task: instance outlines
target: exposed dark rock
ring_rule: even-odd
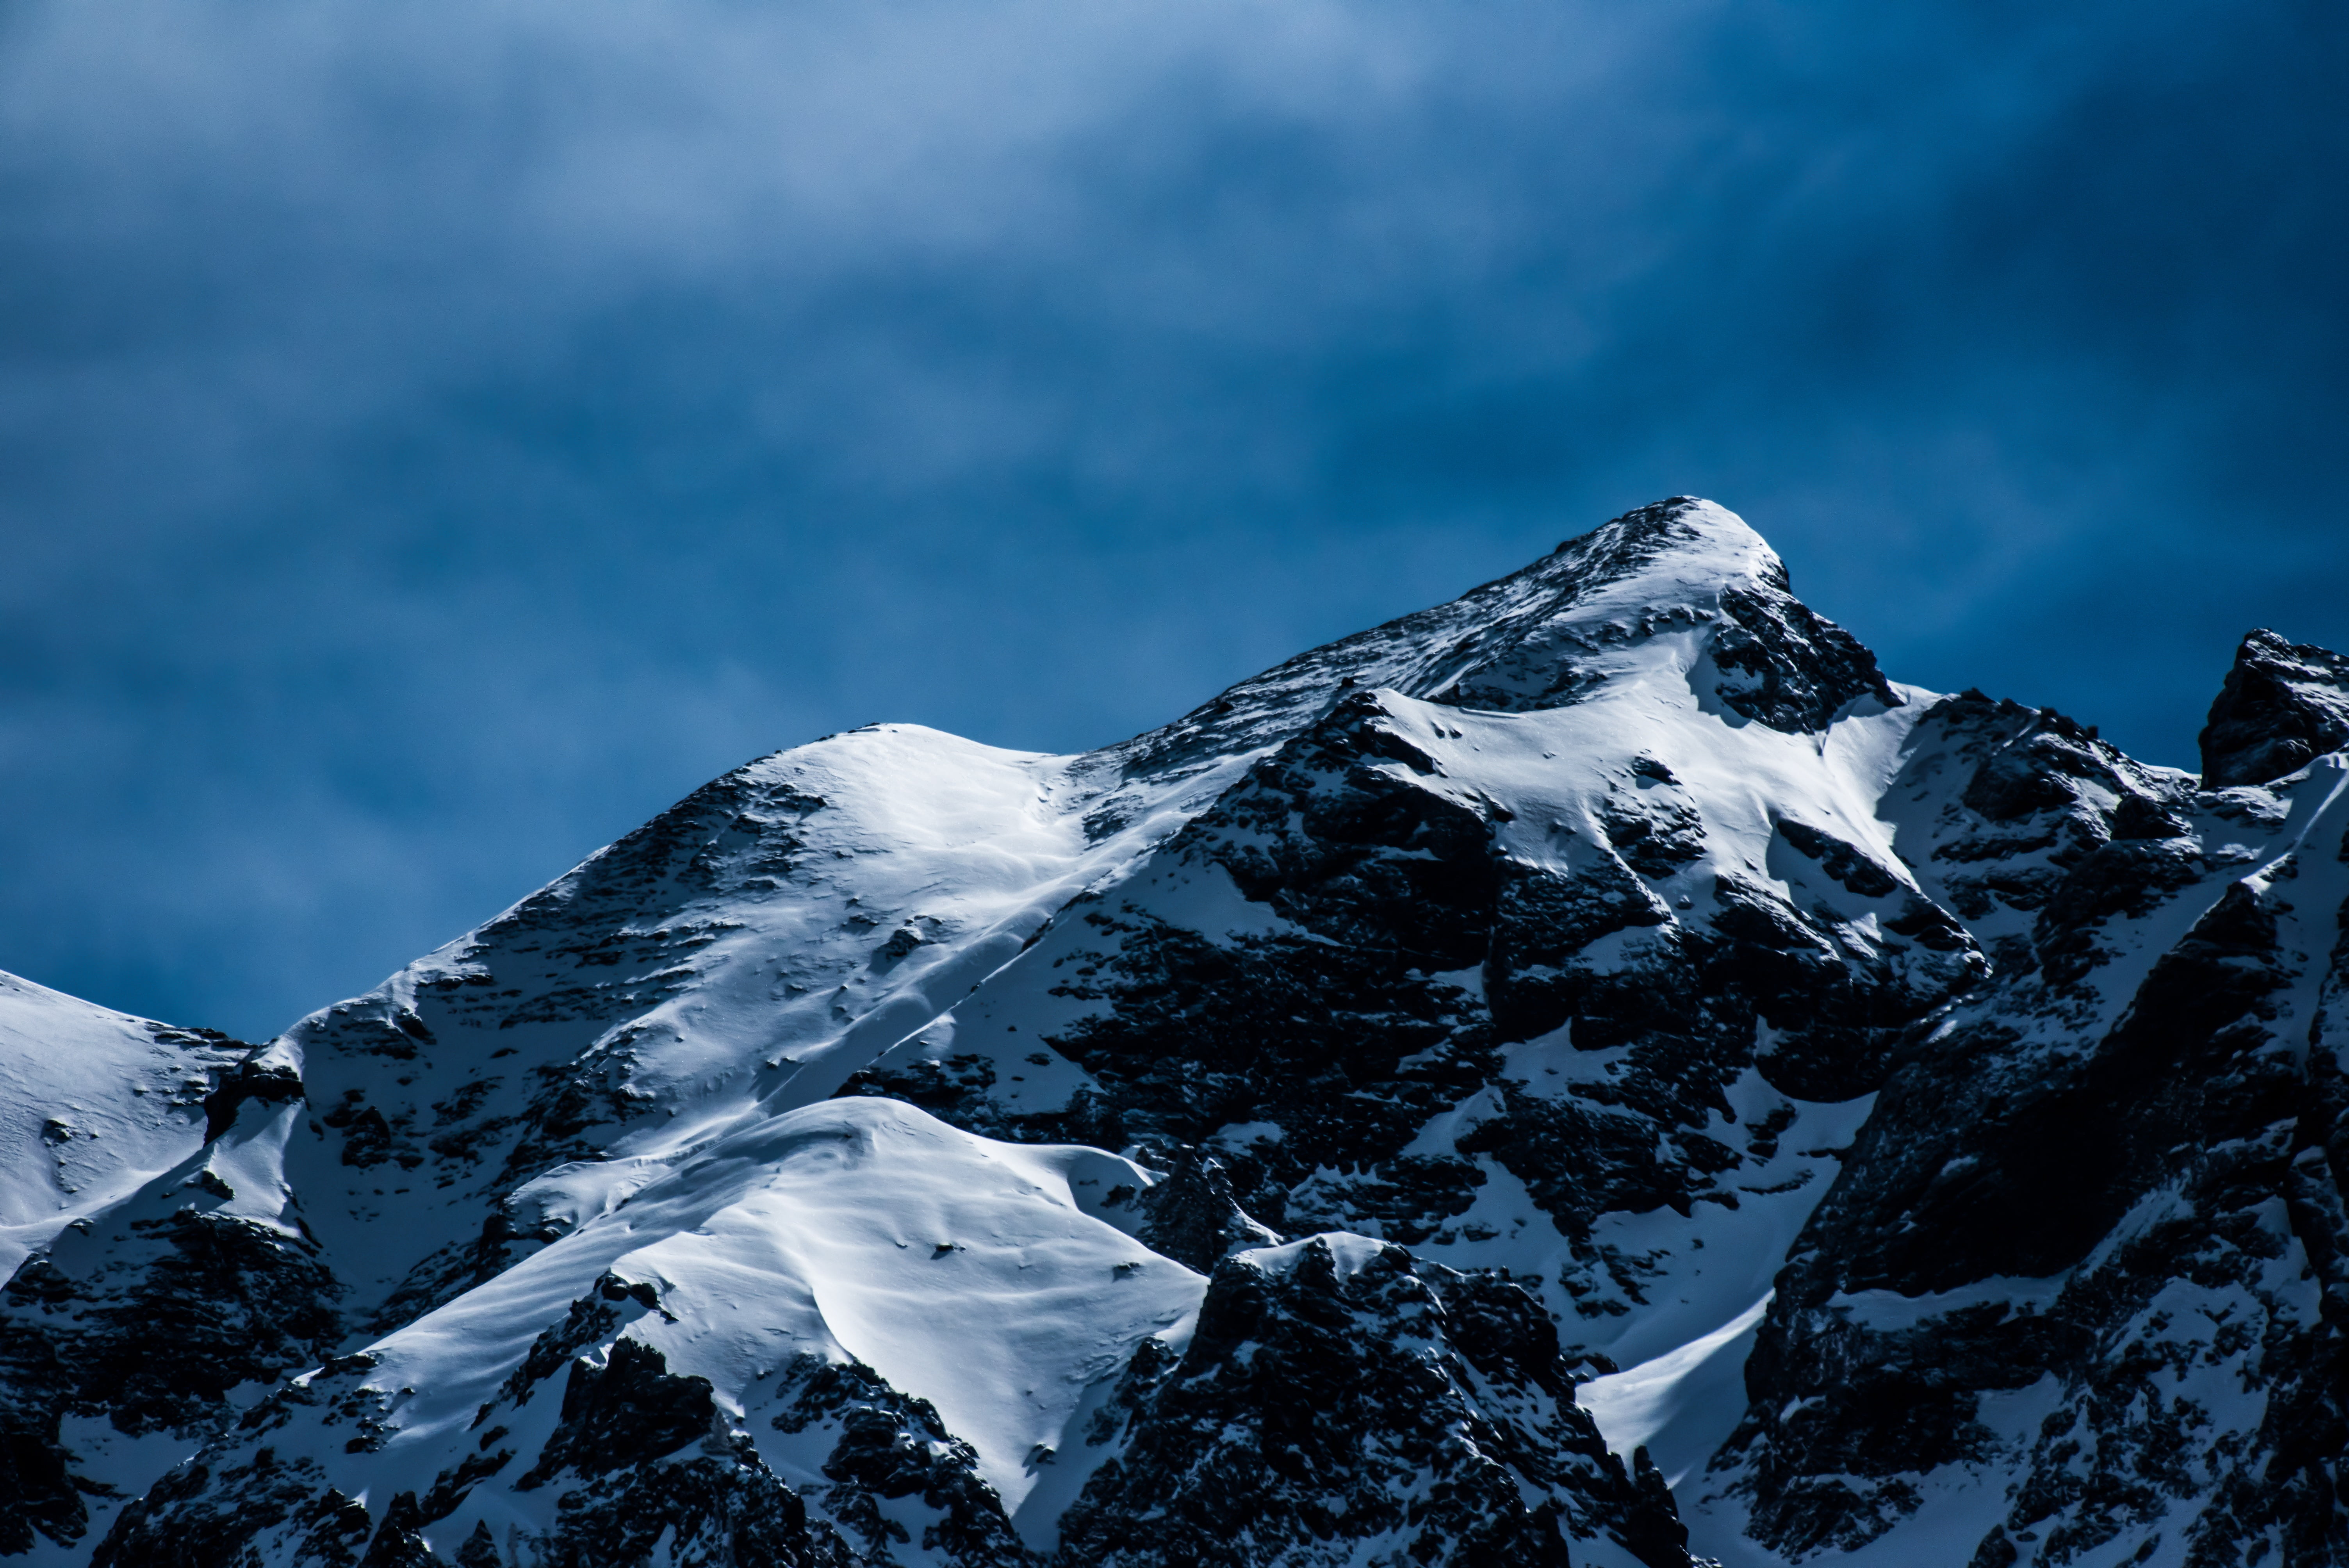
[[[1224,1256],[1237,1250],[1278,1243],[1282,1238],[1247,1215],[1235,1200],[1227,1173],[1219,1160],[1185,1150],[1169,1177],[1141,1194],[1145,1217],[1137,1233],[1140,1239],[1155,1251],[1202,1273],[1210,1273]]]
[[[1713,659],[1724,676],[1718,688],[1723,701],[1744,717],[1789,731],[1817,732],[1856,701],[1868,696],[1889,707],[1902,705],[1878,669],[1873,654],[1848,634],[1792,598],[1782,569],[1767,592],[1733,591],[1723,594],[1723,609],[1729,623],[1713,644]]]
[[[1499,1090],[1501,1114],[1478,1118],[1458,1146],[1511,1170],[1569,1236],[1609,1210],[1678,1209],[1723,1185],[1742,1158],[1700,1132],[1754,1057],[1758,1025],[1775,1030],[1763,1071],[1791,1094],[1834,1101],[1878,1088],[1898,1042],[1987,968],[1959,924],[1908,893],[1899,919],[1922,934],[1914,949],[1868,951],[1846,916],[1801,912],[1766,890],[1722,878],[1703,924],[1686,923],[1612,845],[1593,845],[1568,875],[1497,852],[1490,817],[1454,799],[1433,774],[1392,769],[1395,723],[1373,693],[1350,695],[1176,836],[1164,853],[1172,865],[1216,867],[1303,933],[1210,940],[1123,899],[1078,905],[1050,950],[1065,968],[1053,991],[1097,1006],[1048,1042],[1092,1073],[1102,1091],[1060,1118],[1005,1115],[993,1067],[979,1055],[916,1059],[852,1078],[846,1092],[894,1093],[990,1137],[1139,1142],[1173,1157],[1230,1123],[1277,1125],[1280,1139],[1225,1155],[1237,1203],[1269,1226],[1357,1228],[1415,1245],[1470,1205],[1483,1174],[1464,1161],[1453,1170],[1402,1152],[1426,1119],[1484,1087]],[[1557,1102],[1495,1085],[1496,1047],[1570,1024],[1579,1049],[1631,1048],[1621,1074]],[[1689,864],[1702,820],[1651,768],[1606,804],[1603,820],[1661,875]],[[1807,840],[1837,881],[1896,893],[1889,874],[1821,833]],[[1584,954],[1610,936],[1621,944],[1603,965]],[[1449,975],[1475,971],[1484,1005]]]
[[[1824,870],[1847,890],[1865,898],[1881,898],[1893,892],[1899,884],[1897,878],[1861,850],[1828,833],[1791,819],[1782,819],[1777,827],[1781,834],[1800,852],[1821,863]]]
[[[1535,1299],[1511,1284],[1417,1264],[1404,1251],[1347,1238],[1314,1238],[1275,1264],[1259,1253],[1218,1264],[1192,1342],[1178,1362],[1148,1340],[1092,1439],[1117,1446],[1065,1518],[1059,1562],[1068,1568],[1210,1568],[1338,1559],[1326,1554],[1486,1568],[1566,1564],[1571,1541],[1609,1533],[1659,1568],[1689,1561],[1671,1537],[1669,1500],[1633,1483],[1576,1406],[1553,1327]]]
[[[495,1540],[485,1522],[477,1522],[472,1532],[468,1535],[458,1550],[456,1560],[459,1568],[506,1568],[506,1559],[499,1551]]]
[[[418,1532],[427,1523],[414,1492],[404,1491],[395,1494],[387,1506],[383,1519],[360,1562],[359,1568],[438,1568],[441,1561],[430,1550]]]
[[[2263,784],[2293,773],[2314,757],[2340,748],[2349,738],[2349,658],[2317,646],[2292,644],[2271,631],[2254,629],[2244,637],[2199,738],[2206,789]]]
[[[625,1335],[613,1342],[604,1366],[583,1359],[573,1362],[564,1393],[559,1423],[533,1468],[515,1482],[517,1490],[533,1489],[564,1468],[587,1476],[667,1457],[691,1441],[714,1436],[722,1440],[727,1430],[711,1399],[711,1386],[705,1378],[670,1375],[661,1352]]]
[[[293,1539],[305,1561],[356,1568],[373,1526],[366,1507],[322,1482],[319,1469],[311,1460],[295,1459],[281,1462],[274,1449],[263,1445],[236,1462],[215,1468],[199,1458],[167,1473],[142,1498],[125,1507],[91,1559],[92,1568],[236,1568],[247,1561],[246,1545],[257,1537],[277,1532]]]
[[[2182,1499],[2215,1497],[2187,1535],[2188,1563],[2249,1562],[2258,1542],[2292,1565],[2338,1563],[2349,1542],[2332,1525],[2334,1468],[2302,1459],[2342,1434],[2340,1313],[2308,1317],[2278,1291],[2275,1267],[2295,1232],[2311,1259],[2333,1256],[2340,1173],[2322,1157],[2291,1164],[2292,1149],[2330,1150],[2342,1135],[2329,1050],[2301,1069],[2267,1026],[2282,1015],[2297,961],[2280,934],[2290,875],[2214,885],[2186,846],[2143,838],[2112,843],[2081,860],[2041,913],[2042,973],[2018,972],[1971,1008],[1974,1016],[1896,1071],[1837,1184],[1798,1242],[1747,1369],[1754,1406],[1728,1456],[1741,1465],[1757,1539],[1789,1556],[1862,1545],[1918,1508],[1917,1478],[1955,1462],[1994,1463],[2006,1449],[1982,1416],[1984,1396],[2055,1380],[2063,1403],[2023,1455],[2013,1511],[1978,1548],[1977,1563],[2064,1562],[2116,1540],[2149,1541]],[[2103,956],[2079,935],[2094,922],[2145,921],[2182,895],[2209,902],[2175,945],[2159,954],[2102,1038],[2062,1050],[2031,1026],[2033,1017],[2081,1016]],[[1999,1296],[1921,1313],[1913,1327],[1875,1328],[1828,1304],[1870,1291],[1909,1301],[2013,1278],[2064,1281],[2044,1299],[2018,1306]],[[2180,1387],[2197,1367],[2215,1367],[2269,1401],[2256,1455]],[[2191,1322],[2158,1304],[2178,1286],[2233,1305]]]
[[[804,1501],[747,1453],[723,1459],[703,1455],[680,1462],[629,1468],[560,1493],[554,1531],[531,1543],[537,1562],[553,1568],[613,1568],[651,1561],[655,1547],[666,1543],[667,1561],[682,1568],[732,1568],[748,1563],[774,1568],[857,1568],[857,1560],[834,1530],[810,1518]]]
[[[318,1361],[339,1332],[338,1285],[305,1243],[266,1225],[189,1205],[153,1220],[132,1221],[130,1234],[87,1274],[68,1274],[39,1253],[26,1261],[0,1293],[0,1439],[8,1461],[0,1477],[0,1553],[30,1549],[34,1531],[63,1543],[81,1539],[89,1515],[57,1431],[65,1415],[106,1418],[125,1433],[171,1431],[192,1436],[219,1429],[234,1415],[226,1393],[243,1382],[268,1383]]]
[[[238,1108],[248,1101],[278,1105],[303,1098],[303,1088],[298,1073],[289,1063],[265,1062],[249,1057],[218,1085],[204,1101],[207,1142],[217,1139],[233,1124]]]
[[[833,1486],[820,1498],[825,1515],[874,1563],[892,1562],[894,1548],[916,1545],[900,1509],[883,1506],[915,1498],[936,1516],[923,1527],[918,1545],[924,1553],[942,1553],[959,1568],[1030,1568],[1034,1561],[1012,1530],[994,1491],[978,1476],[976,1454],[968,1443],[951,1436],[929,1402],[905,1397],[863,1364],[805,1361],[786,1377],[795,1387],[791,1402],[772,1423],[776,1429],[797,1434],[822,1421],[835,1425],[840,1438],[823,1467]]]
[[[670,1375],[660,1351],[624,1335],[610,1345],[604,1366],[574,1361],[561,1418],[530,1475],[554,1498],[554,1528],[521,1533],[522,1561],[569,1568],[619,1568],[648,1562],[656,1544],[666,1541],[667,1561],[688,1568],[737,1568],[748,1563],[788,1568],[867,1568],[891,1560],[854,1553],[832,1525],[810,1516],[803,1500],[765,1468],[747,1435],[732,1431],[715,1409],[706,1380]],[[380,1397],[340,1387],[338,1378],[364,1376],[366,1360],[282,1391],[247,1415],[232,1442],[176,1470],[121,1514],[92,1562],[106,1568],[239,1568],[252,1561],[285,1561],[354,1568],[423,1568],[439,1561],[423,1544],[422,1531],[462,1501],[462,1491],[499,1467],[488,1461],[471,1481],[450,1487],[447,1477],[424,1499],[404,1491],[385,1501],[380,1518],[326,1483],[314,1460],[281,1461],[265,1439],[300,1409],[324,1408],[361,1423]],[[497,1538],[478,1527],[458,1547],[458,1563],[506,1563]],[[1017,1559],[972,1559],[973,1568],[1012,1568]]]

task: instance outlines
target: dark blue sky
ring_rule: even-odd
[[[764,750],[885,717],[1016,746],[1070,749],[1122,738],[1303,646],[1457,593],[1643,500],[1694,491],[1740,510],[1780,548],[1805,598],[1872,643],[1896,677],[2060,706],[2148,758],[2190,766],[2200,715],[2247,626],[2347,646],[2349,10],[2335,3],[1639,5],[1164,0],[802,5],[127,3],[0,10],[0,966],[123,1008],[262,1037],[471,925],[711,775]]]

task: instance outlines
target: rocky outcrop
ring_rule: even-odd
[[[181,1137],[157,1145],[150,1157],[186,1150],[169,1169],[94,1179],[106,1196],[21,1260],[0,1290],[0,1556],[49,1546],[84,1549],[127,1494],[119,1480],[153,1479],[114,1457],[147,1447],[191,1447],[233,1422],[232,1390],[265,1388],[330,1355],[343,1333],[342,1287],[267,1161],[251,1158],[296,1112],[299,1078],[246,1046],[210,1032],[148,1026],[175,1090],[163,1109]],[[138,1132],[98,1110],[102,1092],[123,1093],[141,1113],[160,1096],[139,1081],[92,1083],[68,1119],[50,1117],[65,1170],[78,1142]],[[67,1423],[87,1434],[68,1441]]]
[[[1653,1568],[1687,1565],[1686,1536],[1660,1486],[1635,1484],[1578,1407],[1555,1329],[1532,1294],[1493,1275],[1469,1276],[1418,1263],[1403,1249],[1340,1234],[1237,1255],[1218,1264],[1189,1347],[1179,1356],[1148,1340],[1086,1439],[1115,1449],[1062,1522],[1061,1568],[1234,1568],[1274,1563],[1398,1562],[1485,1568],[1564,1568],[1573,1541],[1611,1537]]]
[[[2215,789],[2267,783],[2292,773],[2314,758],[2337,749],[2349,740],[2349,658],[2313,645],[2291,644],[2273,631],[2255,629],[2245,635],[2199,738],[2205,788]]]
[[[1753,1407],[1720,1463],[1749,1506],[1754,1536],[1791,1558],[1863,1548],[1917,1515],[1937,1474],[2005,1473],[2005,1501],[1972,1547],[1975,1562],[2068,1563],[2094,1551],[2106,1560],[2317,1564],[2344,1561],[2337,1460],[2314,1457],[2340,1438],[2344,1319],[2335,1301],[2344,1131],[2333,997],[2342,985],[2336,938],[2349,882],[2336,766],[2298,803],[2202,794],[2098,765],[2077,744],[1987,758],[1961,799],[1982,821],[1952,823],[1949,844],[2005,843],[2060,873],[2006,878],[2004,892],[2037,904],[2031,951],[1902,1060],[1854,1149],[1844,1177],[1796,1243],[1747,1372]],[[1978,706],[1947,716],[1961,729],[1987,719]]]
[[[1234,1252],[1280,1243],[1282,1238],[1242,1211],[1234,1196],[1227,1173],[1218,1160],[1185,1149],[1169,1177],[1138,1195],[1144,1213],[1134,1233],[1154,1251],[1202,1273],[1212,1273],[1221,1259]]]
[[[776,1431],[798,1434],[815,1429],[838,1434],[821,1469],[829,1486],[816,1491],[823,1513],[868,1562],[888,1564],[915,1551],[967,1568],[1032,1568],[1033,1558],[1012,1529],[997,1495],[979,1474],[977,1456],[969,1444],[952,1436],[930,1403],[904,1395],[863,1364],[809,1360],[792,1369],[789,1401],[770,1423]]]
[[[384,1448],[398,1399],[378,1386],[377,1361],[365,1355],[332,1362],[258,1406],[200,1459],[175,1470],[123,1514],[92,1559],[101,1568],[152,1563],[204,1568],[263,1560],[346,1562],[359,1568],[418,1568],[447,1561],[560,1564],[567,1568],[659,1560],[695,1568],[773,1563],[782,1568],[887,1568],[916,1562],[952,1568],[1034,1568],[966,1444],[950,1436],[927,1403],[905,1398],[866,1367],[803,1355],[781,1370],[765,1434],[769,1445],[823,1454],[819,1480],[796,1486],[761,1457],[760,1431],[723,1411],[709,1379],[671,1370],[661,1350],[627,1331],[629,1324],[661,1316],[652,1288],[607,1274],[539,1339],[476,1417],[454,1460],[422,1485],[367,1507],[339,1488],[311,1432],[333,1433],[328,1448],[360,1456]],[[475,1492],[499,1492],[525,1506],[483,1512]]]

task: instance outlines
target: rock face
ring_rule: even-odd
[[[2349,658],[2319,647],[2292,644],[2270,630],[2253,630],[2244,638],[2200,737],[2205,786],[2213,789],[2279,779],[2349,741]]]
[[[1682,497],[1632,512],[1460,599],[1300,655],[1136,740],[1076,758],[1009,753],[897,725],[835,736],[740,768],[471,934],[259,1047],[124,1018],[11,981],[1,986],[0,1558],[113,1564],[892,1564],[1151,1568],[1187,1564],[2349,1563],[2349,1101],[2340,999],[2349,980],[2349,660],[2254,633],[2212,710],[2202,779],[2132,761],[2061,714],[1894,685],[1854,638],[1801,603],[1764,542],[1722,508]]]
[[[1134,1362],[1086,1440],[1117,1448],[1061,1523],[1061,1562],[1136,1568],[1365,1560],[1523,1568],[1568,1563],[1569,1541],[1611,1538],[1658,1567],[1686,1563],[1685,1534],[1651,1467],[1635,1486],[1574,1398],[1555,1328],[1534,1295],[1493,1274],[1466,1275],[1415,1262],[1405,1249],[1342,1234],[1240,1253],[1217,1264],[1185,1351],[1153,1349]]]
[[[340,1285],[305,1233],[271,1159],[253,1159],[248,1140],[278,1138],[298,1111],[299,1081],[256,1065],[254,1047],[209,1032],[174,1029],[101,1010],[12,977],[0,975],[0,1264],[8,1273],[0,1292],[0,1554],[88,1551],[115,1508],[154,1479],[156,1457],[188,1454],[234,1416],[231,1389],[270,1383],[316,1365],[341,1337]]]
[[[1714,1471],[1753,1536],[1791,1560],[1894,1538],[1951,1471],[1979,1476],[1969,1511],[1978,1562],[2335,1563],[2349,1550],[2340,1506],[2344,1439],[2340,1197],[2349,1144],[2339,1057],[2343,907],[2349,892],[2342,759],[2332,756],[2277,789],[2199,792],[2075,734],[2049,738],[2031,717],[1969,696],[1928,718],[1952,763],[2028,748],[2038,782],[1940,810],[1931,835],[1986,874],[1985,896],[2033,919],[1994,975],[1902,1056],[1830,1192],[1794,1249],[1746,1372],[1753,1405]],[[1998,872],[2001,847],[2036,844],[2058,876],[2028,880]]]

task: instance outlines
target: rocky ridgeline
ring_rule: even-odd
[[[1135,741],[1075,758],[1005,753],[906,727],[874,727],[746,765],[470,935],[257,1050],[178,1032],[140,1037],[202,1091],[140,1101],[106,1073],[36,1092],[151,1129],[111,1188],[18,1159],[20,1261],[0,1296],[0,1553],[120,1564],[1174,1564],[2347,1563],[2349,1099],[2337,1000],[2349,958],[2349,660],[2254,632],[2211,709],[2201,778],[2136,763],[2060,714],[1891,685],[1862,645],[1795,599],[1776,557],[1730,513],[1684,498],[1640,510],[1462,599],[1299,656]],[[62,1026],[56,1006],[0,1030],[20,1055]]]

